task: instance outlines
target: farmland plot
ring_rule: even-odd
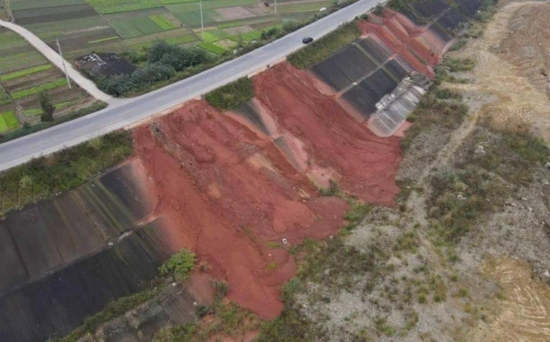
[[[161,3],[155,0],[87,0],[98,12],[102,14],[117,13],[137,10],[153,8],[162,7]]]
[[[65,6],[56,7],[38,8],[13,11],[13,14],[16,20],[19,25],[26,25],[50,22],[54,22],[64,20],[82,18],[96,16],[97,12],[88,4],[83,4],[79,5]]]
[[[15,10],[19,10],[39,8],[44,8],[53,7],[74,5],[85,4],[87,0],[11,0],[11,9],[15,11]]]
[[[124,38],[130,38],[157,33],[164,31],[164,29],[157,25],[154,21],[147,17],[143,18],[137,18],[124,20],[120,20],[111,22],[111,26]]]
[[[14,113],[14,112],[11,111],[9,112],[0,113],[0,133],[3,132],[14,129],[18,127],[19,123]]]

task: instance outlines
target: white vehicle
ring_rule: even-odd
[[[322,8],[318,11],[322,12],[327,10],[327,8],[325,7]]]

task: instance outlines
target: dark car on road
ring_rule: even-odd
[[[305,37],[307,38],[303,38],[302,42],[305,44],[308,44],[312,42],[313,40],[313,38],[311,37]]]

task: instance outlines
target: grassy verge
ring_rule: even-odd
[[[334,53],[357,39],[361,35],[354,21],[343,26],[296,52],[288,56],[287,60],[297,68],[304,69],[308,68],[326,59]]]
[[[221,110],[228,110],[236,107],[250,100],[254,95],[254,88],[252,82],[249,78],[242,78],[237,81],[219,88],[205,95],[206,101],[213,106]]]
[[[107,104],[103,102],[98,101],[93,104],[89,106],[67,114],[57,119],[53,122],[43,122],[27,127],[25,126],[21,129],[4,134],[0,136],[0,144],[5,142],[25,136],[39,131],[86,115],[103,109],[107,107]]]
[[[36,159],[28,163],[0,173],[0,215],[4,215],[8,210],[19,208],[27,204],[53,196],[81,185],[95,176],[101,171],[122,161],[132,153],[132,140],[130,134],[126,132],[121,132],[108,135],[46,157]]]

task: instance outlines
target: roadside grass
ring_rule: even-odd
[[[300,69],[306,69],[324,60],[334,53],[352,42],[358,38],[360,34],[355,22],[351,22],[341,27],[307,46],[288,56],[287,60],[296,67]]]
[[[28,75],[51,69],[53,65],[49,64],[44,64],[46,65],[41,65],[25,69],[2,75],[0,75],[0,81],[5,81],[19,78]]]
[[[16,100],[40,93],[44,91],[51,90],[63,86],[67,85],[67,80],[64,78],[60,78],[60,79],[37,86],[30,88],[14,92],[11,95],[12,98]]]
[[[0,173],[0,215],[4,215],[9,210],[20,208],[25,205],[50,197],[83,184],[94,177],[103,170],[120,162],[133,153],[131,135],[126,132],[118,132],[101,137],[101,148],[97,148],[91,143],[85,143],[49,156],[36,159],[30,162]],[[28,179],[23,185],[22,178]]]
[[[205,100],[210,104],[220,110],[227,110],[232,109],[250,100],[254,95],[254,88],[252,82],[249,78],[242,78],[234,82],[221,87],[205,95]]]
[[[0,133],[5,131],[12,130],[18,127],[19,123],[15,114],[12,110],[8,112],[0,113]]]

